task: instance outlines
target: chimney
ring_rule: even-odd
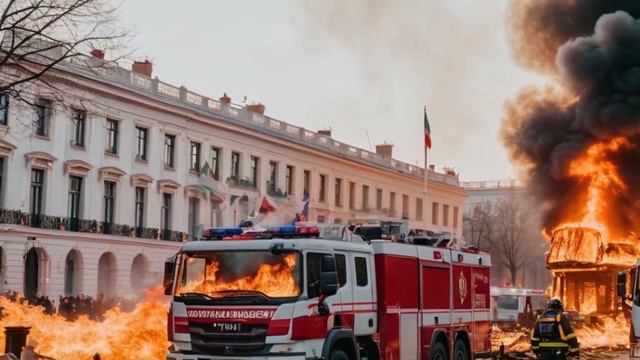
[[[145,60],[143,61],[134,61],[133,65],[132,66],[132,71],[136,73],[144,75],[151,78],[153,65],[149,60]]]
[[[263,115],[266,107],[263,104],[259,103],[255,103],[253,104],[249,104],[245,105],[245,107],[246,109],[255,113]]]
[[[392,150],[393,146],[394,145],[385,143],[383,144],[376,145],[376,154],[380,155],[387,158],[392,158]]]
[[[104,60],[105,55],[104,51],[99,49],[92,49],[90,53],[93,57]]]
[[[318,130],[318,134],[321,135],[329,137],[333,136],[332,135],[332,131],[331,129],[327,129],[325,130]]]
[[[222,97],[219,98],[219,101],[226,104],[230,104],[232,99],[228,96],[227,96],[226,92],[225,92]]]

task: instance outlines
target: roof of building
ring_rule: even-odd
[[[420,179],[424,179],[424,169],[420,167],[391,158],[335,140],[331,137],[252,111],[241,105],[223,102],[191,91],[184,86],[178,87],[161,81],[156,77],[152,78],[118,66],[101,67],[76,60],[72,63],[68,62],[62,63],[57,69],[136,93],[170,105],[190,110],[201,115],[213,118],[218,121],[228,122],[255,131],[289,141],[336,156],[383,169],[397,172],[410,177]],[[429,169],[428,176],[429,180],[452,186],[459,187],[460,183],[456,174],[443,174]],[[88,61],[102,61],[95,58],[89,58]]]

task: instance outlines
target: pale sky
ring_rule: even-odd
[[[227,92],[238,104],[246,95],[248,100],[266,104],[266,115],[313,130],[332,128],[335,139],[367,149],[386,141],[394,144],[394,158],[414,164],[423,165],[423,105],[427,106],[432,132],[433,147],[429,153],[429,163],[456,168],[463,180],[503,179],[517,175],[498,138],[504,100],[514,97],[518,89],[526,85],[544,83],[541,77],[517,67],[509,53],[504,17],[507,0],[478,1],[470,0],[312,0],[224,1],[202,0],[130,0],[124,2],[121,10],[125,23],[136,35],[137,56],[150,58],[154,64],[154,75],[167,82],[216,98]]]

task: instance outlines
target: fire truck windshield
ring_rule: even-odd
[[[209,298],[221,298],[256,295],[271,298],[282,298],[297,297],[300,293],[301,276],[299,262],[301,255],[297,252],[286,252],[274,253],[267,251],[221,251],[217,252],[202,252],[182,254],[176,288],[176,295],[180,296],[197,294]]]

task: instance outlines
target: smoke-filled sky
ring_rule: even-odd
[[[154,71],[161,79],[210,96],[220,96],[225,91],[238,103],[243,97],[264,103],[270,116],[315,130],[332,127],[336,139],[367,149],[385,141],[395,144],[395,158],[411,163],[423,164],[422,107],[427,106],[431,123],[433,147],[429,154],[429,163],[454,167],[465,181],[514,177],[516,173],[498,137],[505,100],[514,96],[523,85],[544,83],[542,76],[518,66],[507,43],[508,28],[505,13],[509,1],[445,0],[414,1],[350,0],[189,1],[180,2],[137,0],[123,3],[122,10],[124,21],[136,34],[137,55],[150,57],[155,65]]]
[[[507,104],[502,138],[512,157],[529,176],[529,188],[544,211],[543,221],[548,230],[567,222],[588,222],[603,225],[614,235],[625,235],[631,231],[637,231],[640,220],[640,138],[640,19],[640,1],[634,0],[523,0],[513,10],[516,30],[512,35],[522,64],[547,74],[549,86],[524,89]]]

